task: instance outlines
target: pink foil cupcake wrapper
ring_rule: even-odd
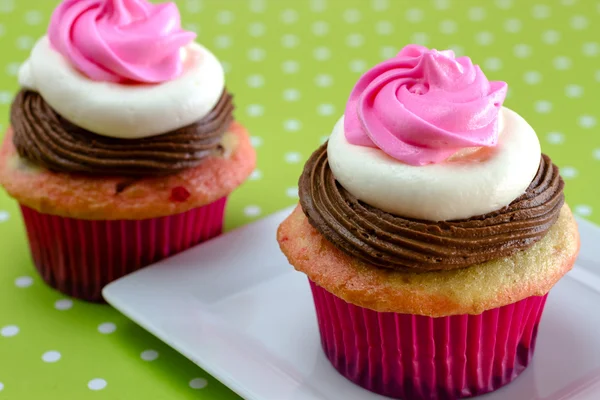
[[[226,198],[222,198],[216,202],[175,215],[143,220],[85,220],[61,217],[41,213],[22,205],[21,209],[27,232],[33,261],[44,281],[54,288],[68,295],[89,301],[102,302],[101,290],[107,284],[136,270],[187,249],[199,243],[219,235],[222,231]]]
[[[311,282],[323,350],[337,371],[353,382],[373,392],[393,398],[408,400],[449,400],[475,396],[493,391],[511,382],[526,368],[533,356],[538,327],[547,296],[527,298],[513,304],[486,311],[479,315],[461,315],[437,318],[415,315],[377,312],[350,304],[323,289]]]

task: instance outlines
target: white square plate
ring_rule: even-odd
[[[248,400],[357,400],[384,399],[352,384],[335,371],[322,353],[310,289],[305,276],[294,271],[280,251],[275,236],[277,225],[291,212],[287,209],[116,281],[103,290],[107,301],[133,320],[184,355]],[[542,320],[535,356],[532,364],[515,383],[484,397],[489,400],[511,399],[520,400],[535,400],[600,399],[600,229],[588,222],[581,221],[582,249],[578,264],[552,291]]]

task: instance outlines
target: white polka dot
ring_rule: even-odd
[[[94,379],[93,379],[88,382],[88,389],[96,391],[104,389],[107,385],[107,383],[104,379],[98,378]]]
[[[286,196],[294,199],[299,197],[298,194],[298,189],[297,187],[294,187],[286,189]]]
[[[282,63],[282,69],[284,73],[289,74],[293,74],[298,72],[300,68],[300,67],[298,62],[293,60],[287,60]]]
[[[28,50],[32,48],[35,41],[32,37],[26,36],[21,36],[17,38],[16,43],[16,47],[21,50]]]
[[[571,59],[565,56],[559,56],[554,58],[553,63],[555,69],[560,70],[566,70],[570,68],[572,64],[572,63]]]
[[[382,58],[385,59],[389,59],[394,57],[398,54],[398,50],[396,47],[392,46],[384,46],[383,48],[382,46],[380,53]]]
[[[285,24],[290,24],[294,23],[298,21],[298,13],[296,10],[292,9],[287,9],[282,12],[280,17],[281,21]]]
[[[216,18],[218,23],[221,24],[230,24],[233,22],[234,18],[234,13],[229,10],[222,10],[217,13]]]
[[[490,57],[484,61],[484,67],[486,70],[495,71],[500,70],[502,67],[502,60],[496,57]]]
[[[473,7],[469,9],[468,14],[468,18],[472,21],[482,21],[486,16],[486,12],[484,8],[482,7]]]
[[[582,30],[587,28],[589,24],[588,18],[582,15],[576,15],[571,18],[570,23],[571,27],[574,29],[578,30]]]
[[[73,307],[73,301],[70,299],[59,299],[61,300],[57,300],[54,304],[55,309],[62,311],[70,309]]]
[[[597,160],[600,160],[600,148],[596,148],[598,149],[594,149],[593,153],[593,157]]]
[[[203,6],[201,1],[199,0],[187,0],[186,2],[185,9],[190,13],[194,13],[192,14],[198,13],[202,10]]]
[[[249,205],[244,208],[244,215],[248,217],[256,217],[260,215],[262,211],[260,207],[256,205]]]
[[[263,138],[259,136],[252,136],[251,138],[251,142],[252,146],[256,148],[261,146],[263,143]]]
[[[289,101],[296,101],[300,99],[300,91],[297,89],[291,88],[283,91],[283,96],[284,100]]]
[[[247,79],[247,85],[252,88],[258,88],[263,86],[265,82],[265,78],[261,75],[255,74],[254,75],[250,75]]]
[[[548,101],[545,100],[535,101],[534,107],[536,111],[536,112],[546,114],[544,113],[549,113],[552,109],[552,103]]]
[[[423,46],[427,45],[428,39],[429,39],[427,34],[423,32],[415,32],[411,37],[411,41],[416,44],[423,45]]]
[[[448,0],[433,0],[434,6],[435,9],[440,10],[445,10],[449,8],[450,6],[450,1]]]
[[[5,26],[2,24],[0,24],[0,36],[3,36],[6,32]]]
[[[328,47],[322,46],[318,47],[313,50],[313,56],[316,60],[321,61],[323,61],[328,60],[331,56],[331,51]]]
[[[495,0],[495,3],[498,8],[504,9],[508,9],[512,7],[512,0]]]
[[[360,21],[362,16],[360,11],[357,9],[348,9],[344,11],[343,16],[344,21],[350,24],[352,24],[356,23]]]
[[[565,137],[563,133],[557,132],[549,132],[546,136],[546,140],[551,144],[560,144],[564,143]]]
[[[298,36],[291,34],[285,34],[281,39],[281,43],[283,47],[288,48],[292,48],[298,46],[300,40],[299,40]]]
[[[12,337],[18,334],[20,330],[17,326],[13,325],[7,325],[9,326],[4,326],[0,331],[0,336],[5,337]]]
[[[6,65],[6,73],[11,76],[15,76],[17,75],[21,65],[21,63],[17,62],[12,62]]]
[[[232,44],[232,40],[230,36],[224,35],[220,35],[215,37],[215,47],[220,48],[227,48],[231,46]]]
[[[191,31],[195,33],[199,33],[200,32],[200,28],[197,24],[191,23],[186,23],[184,26],[185,29],[189,31]]]
[[[0,91],[0,104],[7,104],[11,103],[13,98],[13,94],[11,92],[7,91]]]
[[[579,215],[580,216],[586,217],[591,215],[592,213],[592,207],[588,205],[582,205],[576,205],[574,208],[575,213]]]
[[[475,39],[478,44],[485,46],[489,45],[493,42],[494,38],[493,34],[491,32],[487,31],[482,31],[484,32],[480,32],[475,35]]]
[[[600,70],[597,70],[594,75],[596,81],[600,82]]]
[[[583,128],[591,128],[595,126],[596,124],[596,119],[594,116],[588,115],[581,115],[578,120],[578,124]]]
[[[582,96],[584,91],[583,87],[579,85],[574,84],[570,84],[565,87],[565,95],[570,98],[577,98]]]
[[[388,9],[390,4],[389,0],[373,0],[372,4],[372,8],[376,11],[384,11]]]
[[[195,378],[191,380],[190,380],[189,384],[190,388],[195,389],[202,389],[206,387],[208,383],[206,379],[202,378]]]
[[[310,10],[314,12],[322,12],[326,10],[327,6],[327,5],[326,1],[322,0],[311,0],[310,3]]]
[[[510,18],[505,21],[504,28],[507,32],[511,33],[515,33],[519,32],[522,28],[522,24],[521,20],[514,18]]]
[[[352,72],[359,73],[365,72],[367,68],[367,64],[365,60],[359,59],[355,59],[357,60],[353,60],[349,63],[349,67]]]
[[[407,21],[410,22],[415,23],[419,22],[423,20],[423,16],[424,14],[422,10],[417,8],[411,8],[406,11],[405,16]]]
[[[300,153],[294,152],[289,152],[284,155],[284,158],[285,162],[292,164],[294,164],[299,163],[302,159],[302,155],[301,157]]]
[[[256,62],[264,60],[266,56],[266,52],[264,49],[260,48],[252,48],[248,50],[248,60]]]
[[[329,25],[327,22],[323,21],[317,21],[312,24],[312,33],[317,36],[324,36],[328,34],[329,30]]]
[[[577,0],[561,0],[561,4],[566,6],[570,6],[576,4]]]
[[[376,33],[380,35],[390,35],[394,32],[394,28],[393,24],[389,21],[378,21],[376,24],[375,29]]]
[[[61,353],[57,351],[46,351],[42,356],[42,360],[47,363],[53,363],[59,361],[61,358]]]
[[[262,171],[258,169],[256,169],[250,174],[249,179],[251,181],[256,181],[262,179],[263,175]]]
[[[598,55],[600,52],[600,45],[596,42],[587,42],[583,44],[582,48],[582,52],[585,56],[589,56],[590,57]]]
[[[551,11],[550,7],[544,4],[537,4],[532,7],[532,16],[536,19],[545,19],[551,16]]]
[[[250,24],[248,28],[248,31],[251,36],[256,37],[262,36],[265,34],[266,30],[266,26],[262,23],[258,22],[253,22],[255,23]]]
[[[317,109],[317,113],[322,116],[328,116],[332,115],[335,111],[335,106],[329,103],[326,103],[318,105]]]
[[[320,141],[319,139],[320,144],[323,144],[328,141],[330,136],[321,136]]]
[[[525,58],[530,56],[531,54],[531,48],[532,47],[527,44],[518,44],[514,46],[513,51],[514,55],[519,58]]]
[[[301,129],[302,125],[300,121],[295,119],[292,119],[284,121],[283,125],[285,130],[293,132],[297,131]]]
[[[560,40],[561,34],[561,33],[555,30],[547,30],[542,33],[542,41],[547,44],[555,44]]]
[[[4,0],[0,1],[0,13],[11,13],[15,8],[15,0]]]
[[[458,26],[456,22],[452,20],[444,20],[440,22],[439,29],[441,33],[446,34],[452,34],[456,32],[458,28]]]
[[[264,113],[264,106],[263,106],[259,104],[251,104],[247,106],[246,110],[246,114],[249,116],[254,117],[258,117],[263,115]]]
[[[542,78],[542,76],[540,72],[536,71],[526,71],[523,77],[525,82],[532,85],[541,82]]]
[[[110,334],[116,331],[117,328],[115,324],[110,322],[106,322],[99,325],[98,328],[97,328],[100,333],[105,334]]]
[[[4,388],[4,385],[1,381],[0,383],[0,390],[1,392]]]
[[[145,361],[152,361],[156,360],[159,356],[159,353],[155,350],[150,349],[143,351],[140,355],[141,359]]]
[[[43,19],[43,15],[40,11],[36,10],[30,10],[25,13],[25,22],[29,25],[37,25],[41,23]]]
[[[265,11],[266,9],[266,1],[264,0],[250,0],[249,7],[252,12],[257,13],[261,13]]]
[[[448,49],[452,50],[454,53],[456,57],[457,57],[461,56],[465,54],[464,48],[462,46],[455,44],[448,46]]]
[[[567,166],[560,168],[560,174],[563,178],[567,179],[571,179],[576,177],[577,175],[578,177],[578,173],[577,169],[571,166]]]
[[[353,33],[353,34],[348,35],[346,39],[346,45],[350,47],[359,47],[363,45],[364,43],[364,36],[361,34],[357,33]]]
[[[230,73],[232,68],[231,63],[230,63],[226,61],[221,61],[221,64],[225,74],[229,74]]]
[[[327,74],[320,74],[315,77],[315,84],[319,87],[328,87],[332,85],[333,83],[333,79],[331,75]]]
[[[22,276],[15,279],[15,285],[20,288],[25,288],[30,287],[33,283],[33,278],[29,276]]]

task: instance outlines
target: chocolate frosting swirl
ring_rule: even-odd
[[[13,142],[19,155],[43,167],[56,172],[79,173],[90,175],[137,177],[172,174],[199,165],[204,158],[219,151],[221,138],[233,120],[233,108],[232,95],[224,91],[218,103],[208,115],[194,124],[157,136],[139,139],[118,139],[95,134],[71,123],[55,112],[37,92],[22,90],[17,96],[11,108],[11,123],[14,131]]]
[[[538,172],[525,193],[509,205],[495,212],[462,220],[433,222],[395,216],[361,202],[348,192],[336,181],[328,164],[327,153],[327,143],[316,151],[306,164],[299,182],[300,203],[310,223],[323,235],[339,249],[372,265],[391,269],[420,271],[457,269],[507,256],[531,246],[544,236],[557,219],[564,200],[563,188],[564,184],[557,168],[546,155],[542,155]]]

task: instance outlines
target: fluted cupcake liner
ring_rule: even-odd
[[[481,395],[495,390],[513,381],[529,364],[534,352],[538,327],[547,296],[531,297],[509,305],[486,311],[479,315],[461,315],[437,318],[423,316],[374,311],[350,304],[310,282],[316,308],[322,346],[326,355],[336,369],[346,378],[370,391],[393,398],[408,400],[451,400]]]
[[[46,283],[69,296],[93,302],[102,302],[101,290],[107,284],[134,271],[182,251],[218,235],[222,232],[224,213],[227,198],[222,198],[216,202],[175,215],[143,220],[86,220],[60,217],[41,213],[22,205],[21,209],[27,231],[31,253],[35,266]]]

